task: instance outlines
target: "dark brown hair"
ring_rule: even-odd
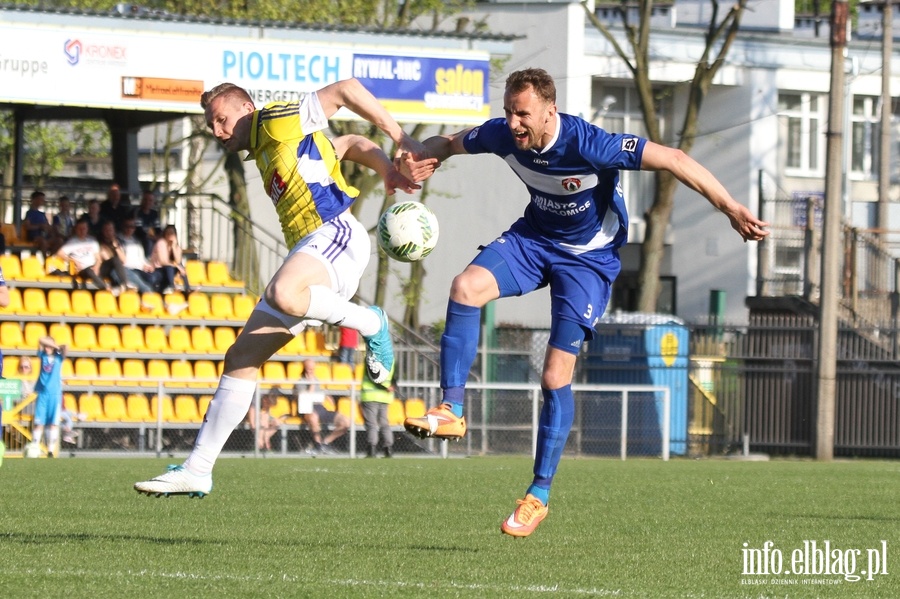
[[[517,94],[523,92],[530,86],[538,97],[549,103],[556,103],[556,90],[554,80],[544,69],[533,68],[512,72],[506,79],[506,93]]]

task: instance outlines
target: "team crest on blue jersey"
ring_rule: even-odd
[[[569,177],[562,180],[562,185],[565,190],[569,192],[574,192],[579,190],[582,184],[581,180],[577,178],[573,177]]]
[[[623,138],[621,145],[621,150],[627,152],[635,152],[637,148],[638,142],[638,138]]]
[[[474,127],[469,133],[467,137],[469,140],[474,139],[478,136],[479,128],[480,127]]]

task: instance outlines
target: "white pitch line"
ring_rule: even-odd
[[[623,596],[622,590],[600,589],[565,588],[558,585],[494,585],[445,581],[432,583],[401,581],[351,579],[327,579],[323,580],[306,578],[289,574],[246,576],[226,574],[199,574],[188,572],[160,572],[146,569],[102,572],[94,570],[79,570],[48,568],[19,568],[1,567],[0,574],[95,578],[153,578],[210,581],[258,582],[317,583],[345,587],[416,588],[424,590],[449,589],[503,593],[560,593],[596,597],[616,597]]]

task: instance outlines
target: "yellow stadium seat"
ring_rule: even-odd
[[[125,290],[118,296],[118,312],[123,316],[142,316],[141,301],[141,294],[135,290]]]
[[[87,323],[78,323],[73,326],[72,332],[73,334],[73,344],[76,349],[84,351],[97,350],[99,347],[96,330],[93,324]]]
[[[328,362],[320,361],[315,362],[314,374],[315,378],[321,381],[331,381],[332,377],[330,364]]]
[[[69,290],[61,289],[50,289],[47,294],[47,308],[46,313],[52,315],[68,316],[72,314],[73,309]],[[88,294],[90,293],[85,290],[80,290]]]
[[[98,290],[94,296],[94,301],[95,315],[104,316],[119,316],[119,307],[116,297],[108,290]]]
[[[117,325],[105,323],[98,326],[97,331],[97,336],[99,349],[107,351],[114,351],[122,349],[122,341],[120,331]]]
[[[162,422],[170,422],[175,419],[174,404],[172,397],[164,394],[161,399],[162,401]],[[160,398],[157,396],[150,399],[150,409],[153,420],[158,420],[158,414]]]
[[[390,426],[399,426],[403,425],[406,416],[405,415],[404,405],[402,401],[398,399],[394,399],[388,406],[388,421]]]
[[[53,263],[49,258],[44,264],[37,256],[30,256],[23,259],[21,263],[21,276],[24,281],[38,281],[45,280],[49,278],[53,280],[58,280],[58,277],[48,277],[47,272],[47,262]],[[61,272],[69,272],[63,265]]]
[[[165,330],[161,327],[156,325],[146,327],[144,331],[145,341],[145,350],[151,353],[168,352],[169,349],[167,336]]]
[[[4,321],[0,323],[0,347],[11,349],[27,349],[32,347],[26,344],[23,329],[19,322],[11,321]],[[6,373],[7,376],[13,376],[9,373]]]
[[[86,421],[104,421],[105,419],[102,402],[99,396],[93,393],[83,393],[78,400],[79,412],[84,413]]]
[[[284,346],[278,351],[279,354],[288,355],[299,355],[303,356],[306,355],[306,343],[304,334],[302,333],[296,335]]]
[[[146,386],[157,386],[160,381],[164,383],[168,382],[172,375],[168,361],[160,359],[152,359],[147,361],[146,372]]]
[[[213,318],[221,320],[230,320],[234,319],[234,312],[233,301],[229,294],[219,293],[215,293],[209,296],[210,310],[210,314]]]
[[[79,412],[77,400],[74,394],[69,392],[63,393],[63,408],[67,411],[74,413]]]
[[[213,332],[214,344],[216,351],[223,354],[234,342],[236,338],[234,328],[226,326],[215,327]]]
[[[319,328],[307,328],[304,333],[307,352],[310,355],[324,355],[331,353],[326,349],[324,332]]]
[[[63,346],[72,347],[73,345],[72,331],[69,324],[56,322],[51,324],[48,330],[48,334],[52,337],[58,345]]]
[[[39,339],[47,335],[47,326],[42,322],[26,322],[24,326],[24,340],[27,348],[33,348],[37,351]]]
[[[331,377],[335,384],[330,388],[339,389],[350,389],[352,383],[356,380],[354,370],[349,364],[341,363],[338,362],[331,365]]]
[[[192,287],[197,288],[202,286],[208,284],[207,277],[207,269],[203,261],[190,259],[185,262],[185,271]]]
[[[236,320],[246,321],[256,306],[258,299],[252,296],[246,295],[235,295],[233,298],[234,313]]]
[[[178,325],[180,326],[174,326],[169,330],[168,339],[169,348],[171,352],[180,353],[188,353],[192,352],[191,338],[189,330],[186,327]]]
[[[211,307],[209,297],[205,294],[200,292],[196,292],[189,295],[187,299],[188,306],[187,310],[181,313],[183,317],[195,319],[205,319],[210,317],[211,313]]]
[[[204,395],[199,398],[198,403],[198,410],[201,415],[201,418],[205,416],[206,412],[211,401],[213,396],[211,395]]]
[[[194,353],[211,353],[215,351],[215,345],[212,330],[204,326],[193,326],[190,331],[191,346]]]
[[[99,376],[104,378],[113,379],[103,381],[99,384],[110,385],[114,385],[121,384],[123,376],[122,366],[118,359],[108,357],[99,360],[97,364]]]
[[[143,351],[145,347],[144,336],[144,332],[142,328],[133,324],[122,328],[120,332],[122,349],[125,351],[134,352],[139,352]]]
[[[73,361],[69,358],[65,358],[62,365],[61,375],[63,379],[70,378],[74,376],[74,370]]]
[[[337,399],[337,412],[349,417],[351,417],[350,409],[351,401],[348,397],[341,397]],[[362,415],[358,402],[357,403],[354,417],[356,425],[364,425],[364,421]]]
[[[233,279],[230,274],[227,266],[224,262],[216,261],[211,261],[207,263],[207,279],[208,285],[215,286],[242,287],[240,282]]]
[[[291,403],[288,397],[281,395],[277,399],[275,404],[270,409],[270,414],[276,418],[283,417],[291,415]]]
[[[150,402],[145,394],[129,394],[126,399],[128,418],[129,422],[151,422],[156,421],[155,416],[151,413]]]
[[[417,398],[410,398],[404,401],[404,410],[407,418],[419,418],[424,416],[426,412],[426,408],[424,400]]]
[[[286,363],[286,374],[287,380],[293,381],[297,381],[301,379],[303,370],[302,361],[298,360],[294,360]]]
[[[15,226],[13,223],[2,223],[0,226],[0,234],[2,234],[7,245],[14,245],[19,243],[19,236]]]
[[[0,308],[0,311],[3,311],[14,314],[24,314],[28,312],[24,307],[22,299],[22,294],[20,289],[16,287],[12,287],[8,289],[9,297],[9,304],[4,308]]]
[[[202,417],[198,410],[198,405],[194,396],[188,395],[177,395],[174,399],[174,420],[178,422],[193,423],[198,423],[202,421]]]
[[[277,361],[269,361],[264,363],[262,371],[262,383],[267,387],[283,385],[282,381],[286,380],[287,377],[284,363]]]
[[[170,366],[171,370],[172,386],[181,387],[187,386],[193,382],[194,376],[193,366],[192,363],[186,360],[177,360],[171,362]]]
[[[148,380],[148,372],[143,361],[139,359],[127,358],[122,361],[122,379],[124,384],[131,386],[135,385],[146,386],[151,386],[156,383]]]
[[[92,292],[85,289],[79,289],[71,291],[71,314],[78,316],[95,316],[95,307]],[[48,303],[51,309],[53,309],[53,300],[49,295],[58,290],[52,290],[48,293]]]
[[[9,281],[24,280],[22,272],[22,265],[19,256],[15,254],[2,254],[0,257],[0,269],[2,269],[4,278]]]
[[[67,276],[70,271],[70,267],[67,261],[56,256],[48,256],[42,266],[42,275],[37,276],[46,280],[55,281],[59,281],[61,274],[65,274]],[[26,266],[23,262],[23,268]]]
[[[128,412],[125,397],[119,393],[107,393],[103,399],[104,416],[107,421],[118,422],[128,420]]]
[[[80,379],[80,384],[93,384],[98,375],[98,369],[96,361],[93,358],[81,357],[74,360],[74,373],[76,378]]]
[[[2,370],[5,377],[12,378],[13,375],[10,373],[15,373],[17,367],[18,361],[18,357],[15,356],[5,355],[2,360],[3,366]]]
[[[194,362],[194,377],[198,382],[191,385],[192,387],[207,388],[216,388],[219,376],[216,365],[212,360],[198,360]]]
[[[47,302],[46,295],[43,289],[35,288],[25,288],[22,294],[23,305],[27,314],[47,314]]]
[[[166,311],[162,296],[158,293],[154,292],[146,292],[141,295],[141,304],[140,308],[141,312],[144,316],[162,316],[169,317],[168,312]]]

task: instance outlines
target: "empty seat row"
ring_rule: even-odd
[[[168,360],[157,358],[146,360],[135,358],[124,359],[79,357],[65,359],[62,368],[63,383],[102,385],[156,387],[161,382],[166,387],[215,388],[223,370],[223,362],[211,360]],[[354,381],[361,380],[362,365],[354,369],[348,365],[339,363],[319,362],[315,374],[323,381],[321,388],[328,390],[348,390]],[[292,388],[293,384],[283,382],[300,380],[303,364],[298,360],[289,362],[269,361],[264,364],[260,374],[261,388],[280,387]],[[18,365],[22,358],[15,356],[4,356],[4,373],[7,378],[17,378]],[[22,378],[33,381],[37,376],[37,369],[33,367],[30,375]]]
[[[104,317],[156,317],[201,320],[208,319],[246,321],[258,301],[254,296],[235,294],[194,292],[186,298],[179,292],[168,294],[164,297],[156,292],[139,293],[133,290],[124,291],[117,297],[109,290],[92,291],[83,289],[72,290],[59,288],[49,289],[12,287],[10,291],[10,304],[2,311],[22,315]]]
[[[159,402],[156,395],[107,393],[102,396],[94,393],[85,393],[76,398],[74,394],[66,393],[63,398],[67,408],[82,415],[85,422],[152,423],[158,421]],[[211,394],[198,397],[191,395],[176,395],[175,397],[163,396],[162,407],[162,421],[168,423],[200,423],[212,398]]]

